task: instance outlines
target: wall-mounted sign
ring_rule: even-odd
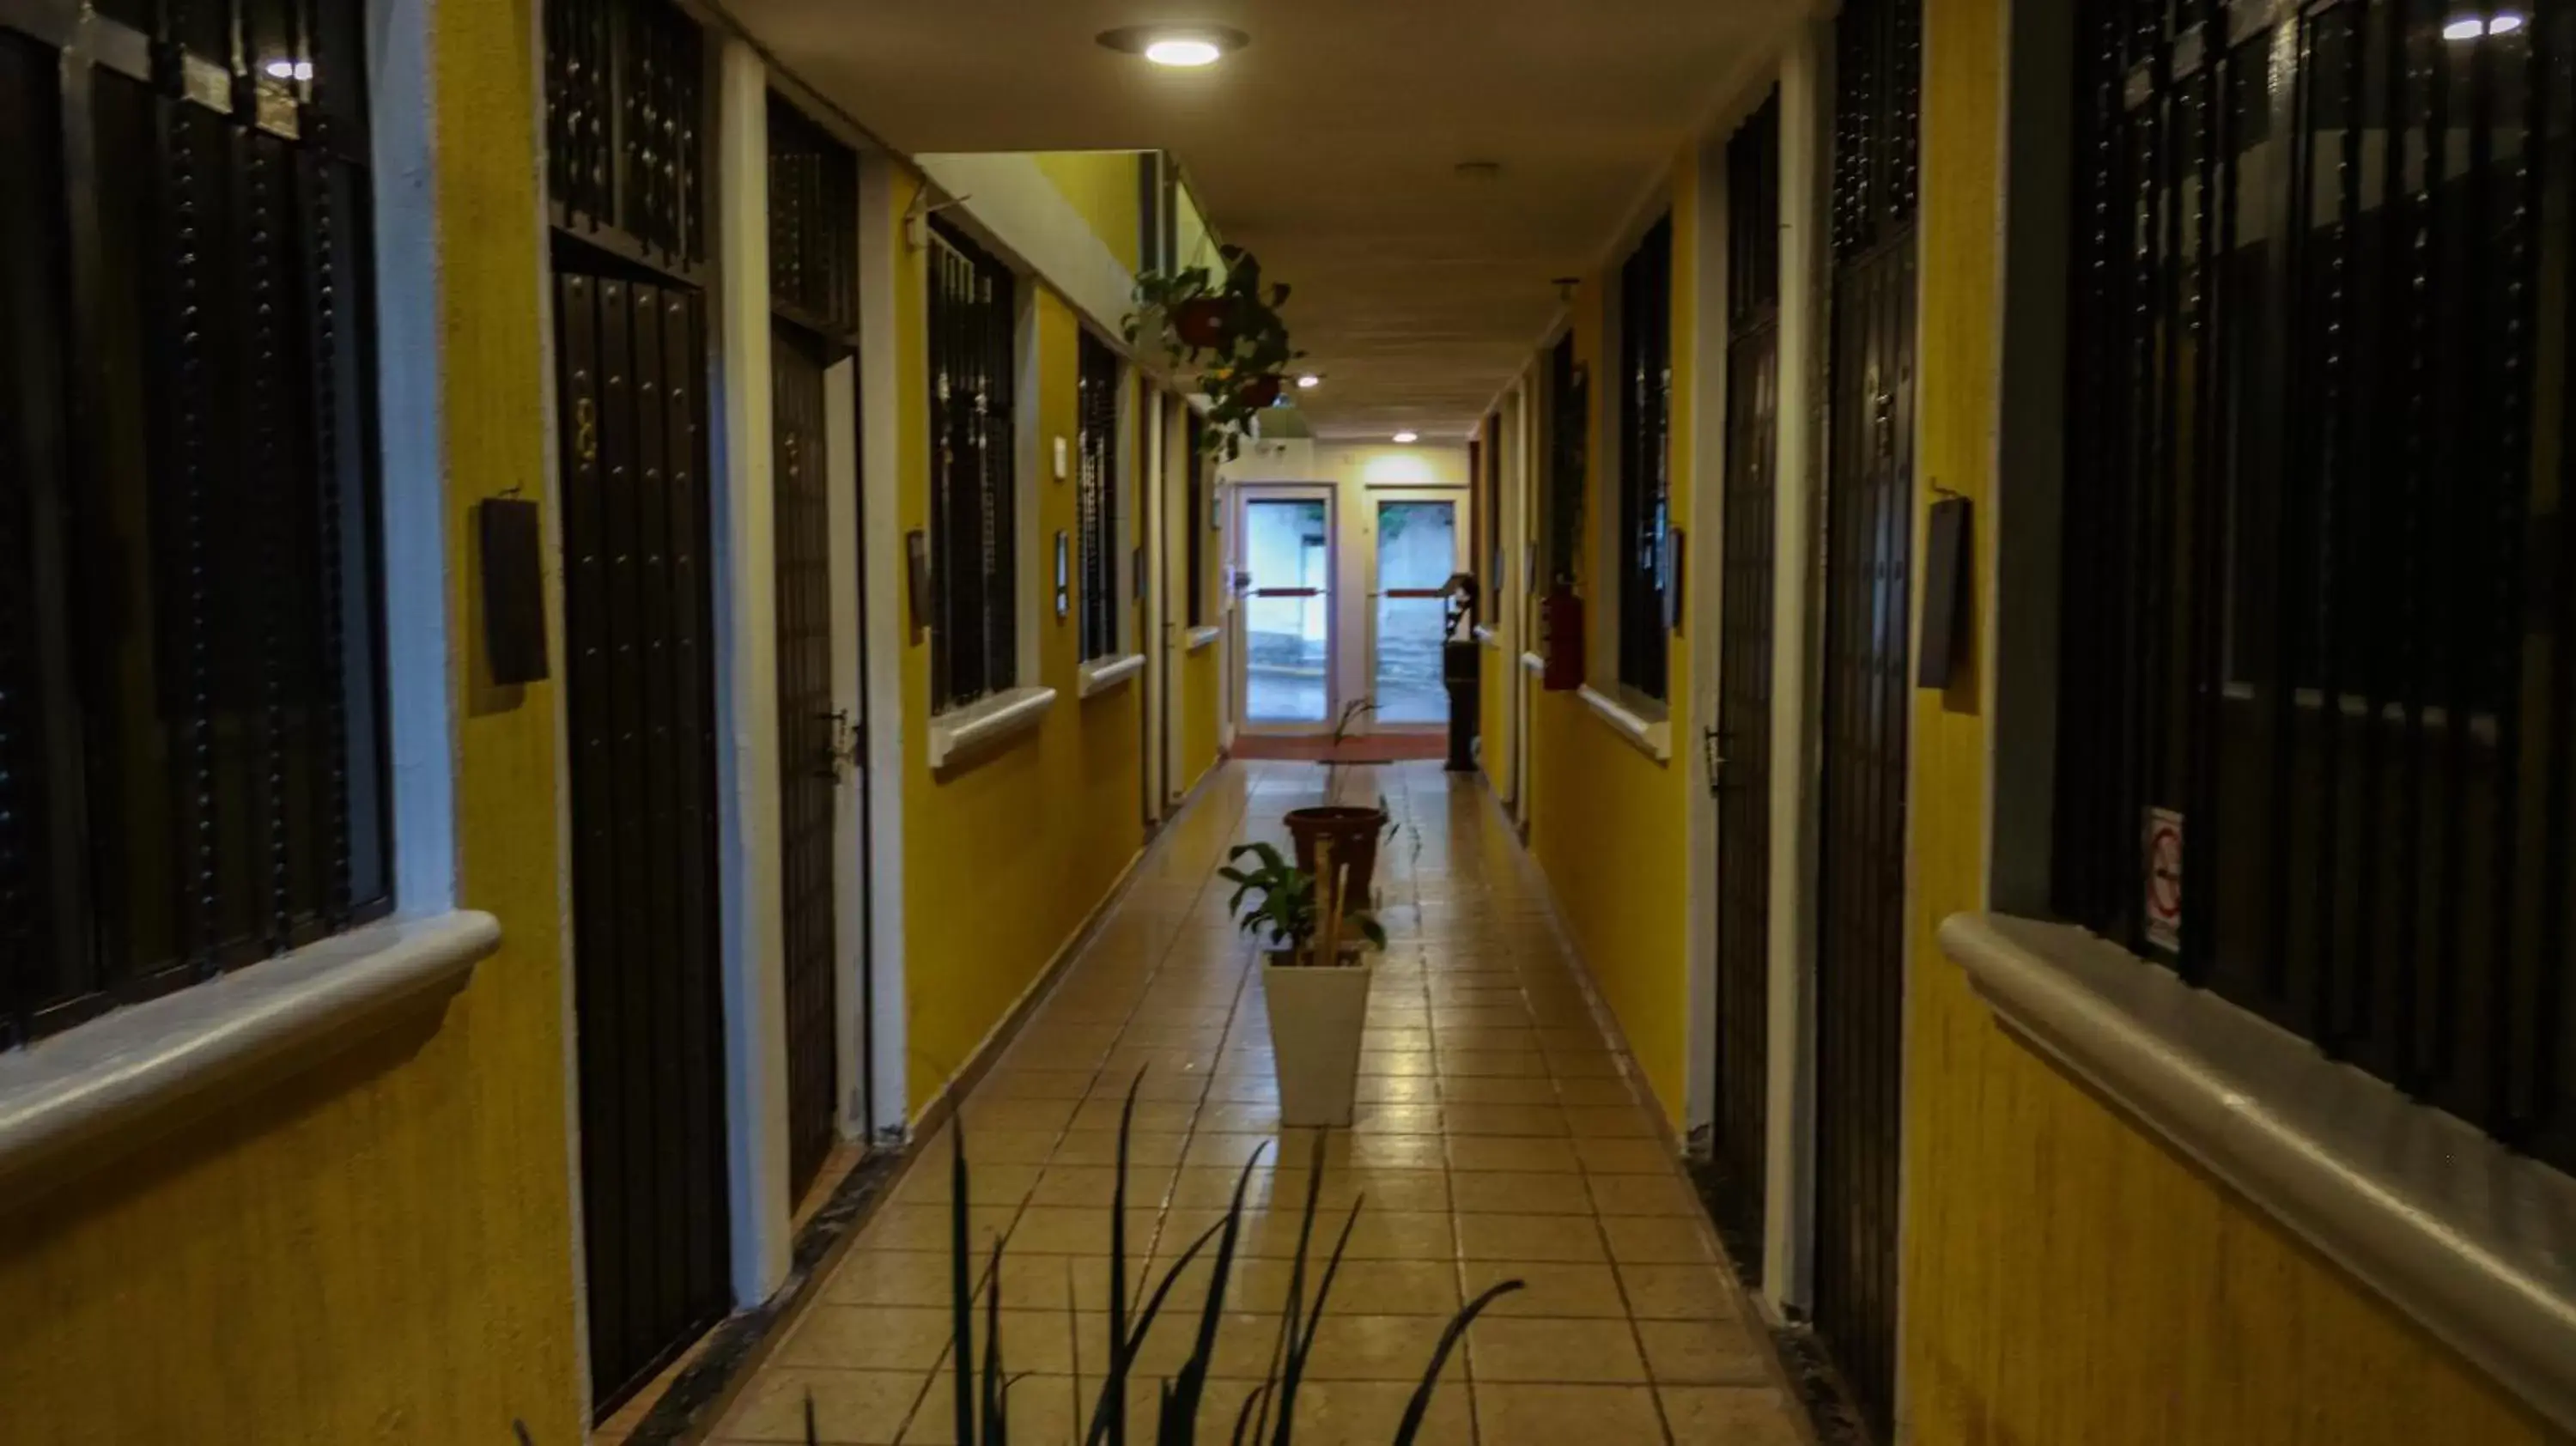
[[[2147,942],[2159,950],[2176,953],[2181,949],[2184,849],[2183,816],[2179,811],[2159,808],[2148,810],[2145,843],[2144,919]]]

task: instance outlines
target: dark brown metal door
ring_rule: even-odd
[[[1738,1266],[1758,1275],[1764,1210],[1768,1072],[1771,714],[1773,697],[1779,214],[1779,110],[1776,94],[1729,140],[1729,342],[1719,695],[1709,779],[1718,799],[1718,883],[1717,1082],[1712,1150],[1721,1223],[1736,1240],[1747,1243]]]
[[[1904,954],[1910,542],[1914,419],[1916,122],[1919,104],[1920,0],[1855,0],[1837,20],[1837,106],[1828,481],[1818,986],[1814,1319],[1818,1330],[1874,1432],[1888,1434],[1894,1382]]]
[[[704,378],[708,358],[702,298],[694,288],[597,277],[558,263],[557,303],[568,714],[571,737],[576,996],[591,1368],[598,1408],[611,1409],[729,1309],[714,767]]]
[[[780,750],[781,857],[791,1196],[802,1199],[834,1143],[838,1059],[836,998],[835,821],[851,720],[833,706],[829,507],[825,420],[825,357],[822,346],[799,327],[783,323],[773,326],[773,361],[776,638]]]

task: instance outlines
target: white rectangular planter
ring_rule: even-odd
[[[1358,963],[1339,967],[1304,967],[1278,964],[1282,954],[1265,955],[1264,988],[1284,1127],[1347,1126],[1352,1124],[1357,1064],[1374,966],[1365,954]]]

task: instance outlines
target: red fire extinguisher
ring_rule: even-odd
[[[1545,662],[1542,687],[1549,691],[1572,691],[1582,686],[1585,676],[1583,603],[1569,584],[1559,583],[1542,599],[1541,630]]]

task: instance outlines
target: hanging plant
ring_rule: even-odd
[[[1237,455],[1256,415],[1279,400],[1287,367],[1298,358],[1279,310],[1291,293],[1287,284],[1264,285],[1260,260],[1245,248],[1228,244],[1219,250],[1224,266],[1222,283],[1208,267],[1190,267],[1171,273],[1145,272],[1136,279],[1134,294],[1137,310],[1126,318],[1123,329],[1130,343],[1149,335],[1174,367],[1199,365],[1198,389],[1211,400],[1204,449],[1228,461]]]

